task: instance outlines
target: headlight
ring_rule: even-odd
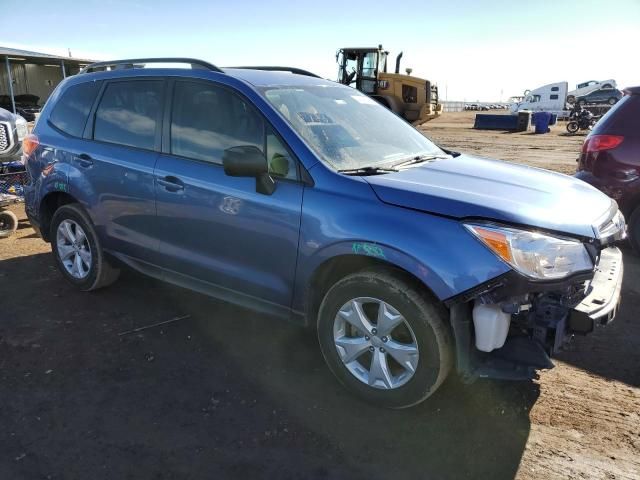
[[[561,279],[577,272],[592,270],[593,264],[585,247],[580,241],[548,235],[542,233],[492,225],[474,224],[465,224],[465,227],[497,255],[519,272],[534,279],[541,280]]]
[[[19,116],[17,116],[15,121],[16,125],[16,130],[18,138],[18,141],[22,142],[22,141],[26,136],[28,133],[27,122],[23,117]]]

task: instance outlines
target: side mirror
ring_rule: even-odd
[[[263,153],[256,146],[237,146],[225,150],[222,158],[225,174],[236,177],[252,177],[256,178],[256,191],[259,193],[270,195],[275,191],[275,181],[269,174],[267,160]]]

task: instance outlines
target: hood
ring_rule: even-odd
[[[474,217],[500,222],[530,226],[585,237],[594,237],[600,225],[611,218],[617,209],[615,202],[588,184],[569,176],[531,167],[466,155],[461,155],[452,159],[439,160],[397,172],[381,175],[364,177],[381,201],[390,204],[456,218]]]

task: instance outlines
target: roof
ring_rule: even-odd
[[[74,77],[75,81],[82,82],[84,78],[89,77],[93,79],[104,78],[115,78],[138,77],[151,75],[198,78],[211,78],[216,76],[223,75],[248,83],[259,88],[269,87],[306,86],[342,86],[335,82],[317,77],[292,73],[288,71],[276,70],[263,70],[248,68],[224,67],[216,70],[204,68],[175,68],[163,66],[158,67],[132,68],[124,68],[102,71],[94,71],[82,72]]]
[[[60,61],[64,61],[67,63],[74,63],[85,64],[94,62],[94,60],[71,57],[61,56],[44,53],[12,48],[4,47],[0,46],[0,60],[4,60],[4,57],[9,57],[10,61],[14,62],[17,61],[23,61],[22,59],[36,63],[42,63],[53,60]]]
[[[332,85],[336,82],[306,75],[300,75],[285,71],[272,71],[222,67],[222,70],[229,75],[246,81],[258,87],[281,86],[303,86]]]

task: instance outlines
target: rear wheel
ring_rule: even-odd
[[[99,240],[92,223],[87,214],[78,204],[68,204],[59,208],[53,215],[50,234],[52,249],[58,267],[66,279],[83,291],[95,290],[113,283],[119,277],[119,270],[111,265],[106,259]]]
[[[567,123],[566,128],[567,132],[574,134],[579,131],[579,126],[578,122],[574,121],[571,121]]]
[[[391,272],[371,270],[349,275],[334,285],[326,295],[321,305],[318,318],[318,332],[321,349],[331,371],[348,390],[370,403],[391,408],[403,408],[417,404],[432,394],[445,379],[452,366],[452,340],[446,321],[446,312],[440,305],[400,277]]]
[[[627,226],[629,237],[629,241],[637,255],[640,255],[640,206],[637,206],[629,218]]]
[[[0,212],[0,238],[5,238],[10,236],[17,231],[18,224],[18,219],[16,215],[12,212],[7,210]]]
[[[610,97],[612,98],[609,98],[608,103],[609,105],[613,105],[617,103],[618,99],[614,97]]]

